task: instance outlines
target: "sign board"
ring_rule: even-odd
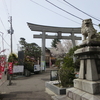
[[[34,65],[34,72],[39,71],[40,71],[40,65]]]
[[[13,68],[13,73],[19,73],[24,71],[24,66],[22,65],[14,65]]]
[[[50,81],[58,80],[58,70],[51,70],[50,73]]]

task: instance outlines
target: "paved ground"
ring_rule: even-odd
[[[48,70],[47,68],[46,72],[40,73],[41,74],[32,75],[29,77],[23,77],[25,76],[18,77],[14,80],[10,81],[12,82],[12,86],[11,84],[9,87],[8,82],[9,84],[9,80],[8,80],[1,85],[0,88],[0,94],[1,92],[0,96],[0,100],[52,100],[51,95],[47,94],[45,91],[45,82],[50,80],[50,70],[53,70],[51,69]]]

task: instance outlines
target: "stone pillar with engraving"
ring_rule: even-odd
[[[67,94],[65,95],[67,95],[67,99],[70,100],[100,100],[100,35],[95,32],[97,31],[93,28],[92,21],[91,19],[85,19],[87,20],[83,20],[82,24],[82,28],[81,31],[83,35],[84,39],[82,43],[81,45],[80,43],[80,49],[76,50],[74,53],[80,60],[80,66],[79,77],[78,79],[74,79],[74,87],[72,88],[70,88],[66,90]]]

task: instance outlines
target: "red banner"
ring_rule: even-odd
[[[2,77],[2,75],[4,71],[6,62],[6,57],[4,56],[0,56],[0,80]]]
[[[2,77],[2,73],[0,73],[0,80]]]
[[[13,74],[13,64],[14,63],[10,62],[8,64],[8,70],[9,74]]]
[[[0,68],[2,72],[4,72],[5,64],[6,64],[5,60],[6,58],[5,57],[1,57],[0,60],[1,60],[0,63],[0,67],[2,68]]]

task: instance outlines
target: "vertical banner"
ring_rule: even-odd
[[[14,63],[10,62],[8,64],[8,70],[9,74],[13,74],[13,64]]]
[[[42,61],[41,68],[43,70],[45,70],[45,61]]]
[[[2,77],[2,68],[0,63],[0,80]]]
[[[0,71],[0,80],[2,77],[2,73]]]
[[[1,57],[0,60],[1,60],[0,63],[0,67],[2,68],[0,68],[3,73],[4,71],[6,61],[5,63],[5,57]]]
[[[1,58],[0,60],[0,80],[2,77],[2,71],[1,62]]]
[[[2,75],[4,71],[6,62],[6,57],[2,56],[0,56],[0,80],[2,77]]]

